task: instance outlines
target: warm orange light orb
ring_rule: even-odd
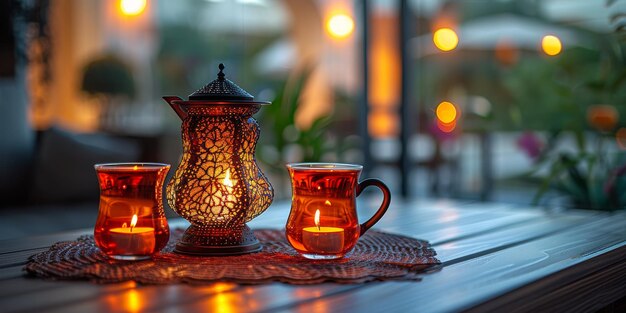
[[[332,16],[331,16],[326,25],[327,30],[329,34],[333,37],[338,38],[344,38],[348,36],[353,32],[354,28],[354,23],[353,19],[349,16],[345,14],[337,14]]]
[[[590,126],[600,131],[612,131],[618,123],[619,119],[619,113],[615,107],[611,105],[593,105],[587,108],[587,120]]]
[[[440,28],[434,32],[433,37],[433,42],[437,48],[443,51],[450,51],[456,48],[458,44],[459,39],[455,31],[449,28]]]
[[[555,36],[551,35],[548,35],[544,36],[541,43],[542,47],[542,49],[547,55],[552,56],[558,55],[561,52],[562,48],[562,44],[559,38]]]
[[[141,14],[145,9],[147,4],[147,0],[120,0],[120,9],[123,14],[129,16],[135,16]]]
[[[448,124],[454,122],[457,116],[457,112],[456,108],[452,103],[445,101],[439,104],[436,109],[436,115],[438,120],[445,124]]]

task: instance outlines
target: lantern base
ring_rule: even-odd
[[[244,224],[238,227],[227,228],[205,227],[191,225],[185,232],[180,240],[175,247],[174,252],[184,254],[204,256],[218,256],[237,255],[257,252],[261,250],[262,246],[251,230],[247,225]]]

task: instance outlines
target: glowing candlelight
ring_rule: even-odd
[[[155,243],[155,232],[153,227],[136,227],[138,220],[137,214],[134,214],[131,219],[130,223],[130,227],[124,222],[121,227],[110,229],[110,241],[115,247],[115,251],[117,255],[146,255],[150,254],[154,251]]]
[[[228,187],[232,187],[231,188],[234,186],[234,182],[231,180],[230,176],[230,169],[227,169],[225,177],[223,180],[223,184]]]
[[[320,230],[320,225],[319,227],[320,219],[320,212],[318,208],[315,213],[314,220],[315,225],[317,226],[318,230]]]
[[[302,239],[303,245],[307,251],[317,253],[323,254],[342,253],[344,242],[344,228],[335,227],[321,226],[320,217],[320,210],[317,209],[314,216],[314,220],[315,226],[303,228]]]
[[[131,219],[130,230],[131,233],[133,230],[133,229],[136,225],[138,218],[136,214],[135,213]]]

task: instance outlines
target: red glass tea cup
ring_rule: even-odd
[[[94,236],[97,246],[111,258],[122,260],[138,260],[150,258],[150,256],[164,248],[169,239],[169,229],[163,207],[162,196],[163,182],[171,165],[156,163],[114,163],[95,165],[100,187],[100,198],[99,213],[94,232]]]
[[[292,203],[291,210],[286,227],[286,234],[289,244],[303,256],[310,259],[335,259],[343,257],[353,249],[357,242],[358,238],[382,218],[390,203],[390,192],[387,186],[381,181],[377,179],[367,179],[359,183],[358,179],[362,169],[361,165],[333,163],[293,163],[287,165],[290,175],[292,187]],[[362,224],[358,223],[356,207],[356,198],[367,186],[376,186],[382,190],[384,197],[381,205],[372,218]]]

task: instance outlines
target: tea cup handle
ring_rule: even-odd
[[[391,196],[389,188],[381,181],[377,179],[366,179],[358,184],[356,193],[357,197],[360,195],[363,190],[369,186],[375,186],[382,190],[384,196],[383,201],[381,205],[375,214],[368,220],[364,223],[360,225],[360,237],[370,228],[380,220],[387,210],[390,204]]]

